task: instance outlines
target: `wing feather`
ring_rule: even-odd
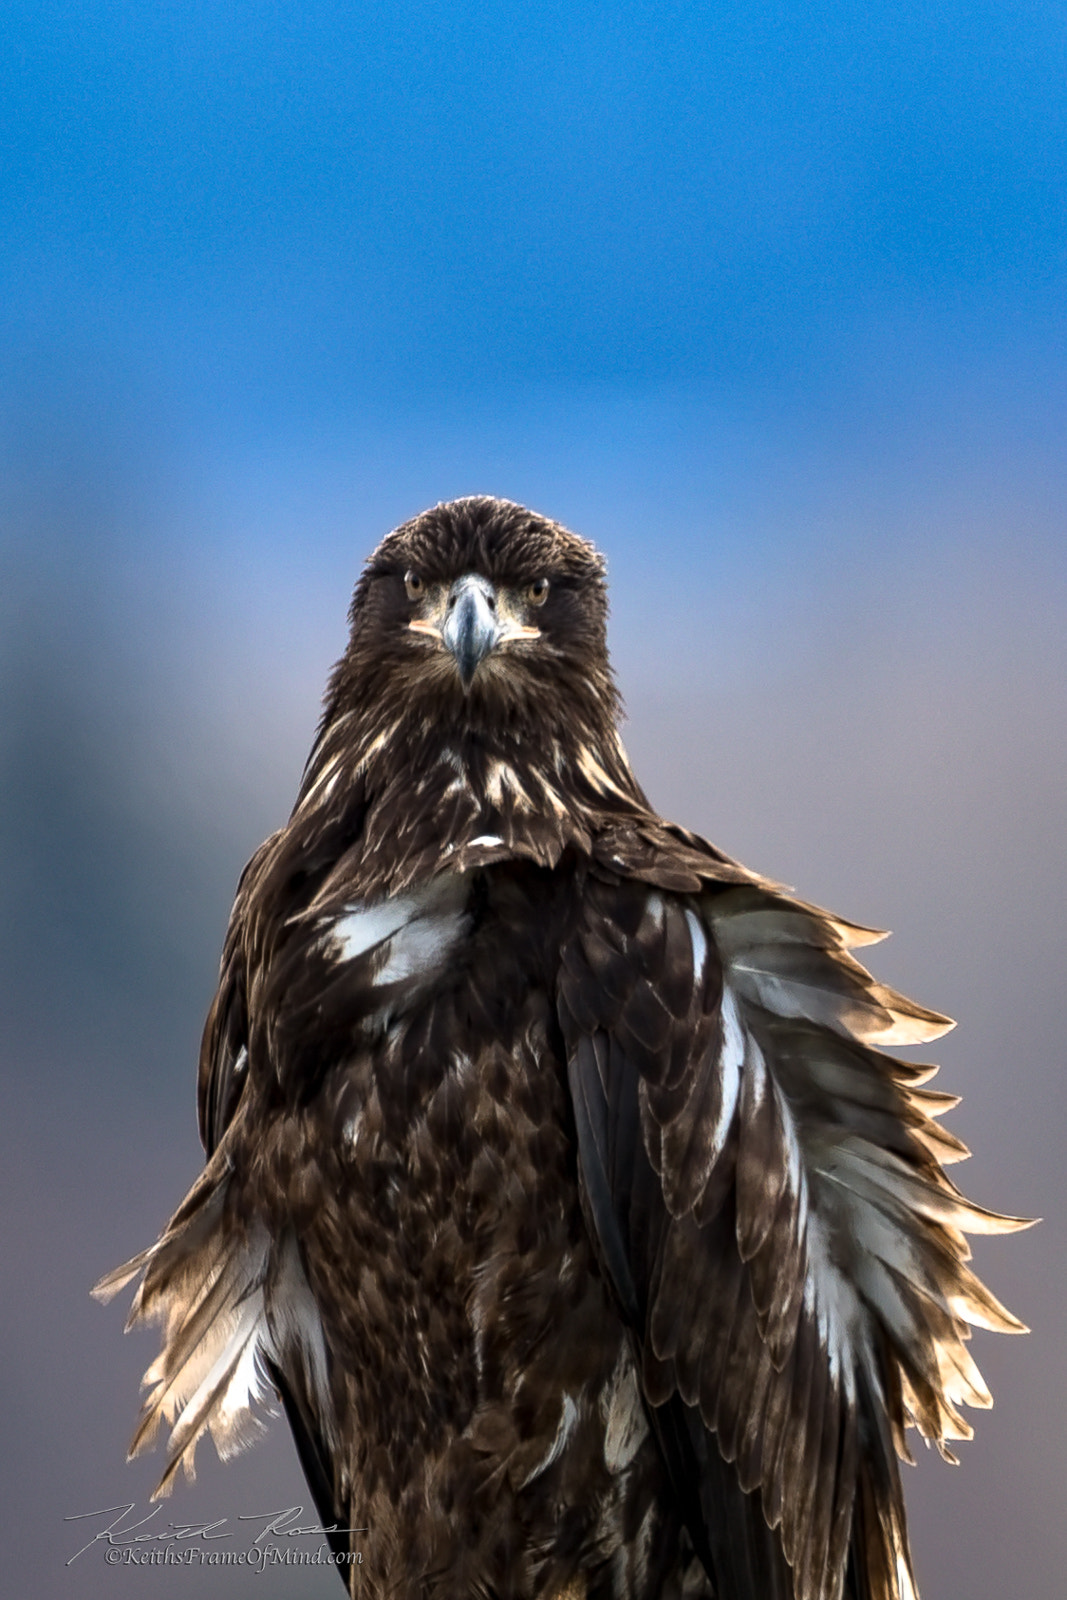
[[[640,876],[592,875],[586,880],[575,932],[563,951],[559,993],[586,1206],[603,1263],[640,1349],[646,1399],[652,1409],[682,1406],[687,1424],[656,1427],[673,1475],[684,1473],[697,1437],[704,1439],[703,1537],[717,1588],[737,1600],[764,1600],[756,1574],[778,1573],[776,1591],[799,1600],[902,1600],[914,1594],[898,1465],[909,1423],[949,1454],[946,1441],[970,1435],[959,1405],[988,1405],[989,1394],[965,1345],[969,1322],[1013,1332],[1021,1327],[966,1267],[966,1233],[1009,1231],[1026,1223],[975,1207],[946,1178],[941,1162],[966,1152],[934,1122],[956,1099],[921,1087],[934,1069],[898,1062],[877,1046],[935,1039],[952,1023],[873,979],[849,951],[882,938],[754,880],[725,886],[717,864],[708,890],[689,893],[695,851],[688,836],[676,871],[641,857]],[[735,1559],[723,1529],[745,1527],[745,1554]]]

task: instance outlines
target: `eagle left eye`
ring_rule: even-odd
[[[548,596],[549,588],[548,578],[540,577],[532,582],[527,589],[527,598],[531,604],[538,606],[543,605]]]

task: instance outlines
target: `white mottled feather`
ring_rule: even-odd
[[[578,1407],[570,1394],[565,1393],[562,1401],[560,1419],[555,1435],[545,1455],[527,1475],[519,1487],[524,1488],[549,1469],[561,1456],[574,1430],[579,1418]]]
[[[604,1428],[604,1460],[609,1472],[615,1475],[625,1470],[633,1460],[649,1431],[649,1424],[640,1390],[636,1367],[629,1346],[624,1344],[609,1382],[600,1396],[600,1407]]]
[[[729,986],[724,986],[722,1005],[722,1042],[720,1058],[721,1090],[721,1102],[715,1123],[709,1135],[709,1159],[715,1159],[724,1145],[735,1115],[740,1089],[742,1071],[749,1042],[743,1029],[735,998]],[[754,1049],[758,1052],[758,1046],[752,1041]]]
[[[262,1224],[243,1234],[226,1215],[221,1199],[226,1177],[216,1186],[202,1181],[203,1201],[148,1251],[104,1279],[94,1292],[102,1301],[110,1298],[139,1270],[145,1273],[129,1322],[160,1321],[164,1324],[162,1350],[144,1376],[147,1392],[130,1454],[136,1456],[152,1444],[161,1425],[170,1425],[167,1466],[153,1499],[168,1494],[180,1467],[190,1481],[195,1477],[195,1448],[203,1433],[210,1432],[221,1459],[234,1455],[263,1431],[263,1408],[269,1408],[275,1394],[268,1375],[268,1362],[302,1373],[327,1427],[331,1413],[325,1344],[320,1318],[304,1273],[296,1241],[290,1234],[274,1244]]]
[[[703,980],[708,948],[706,935],[700,920],[692,909],[687,908],[685,912],[686,922],[689,930],[693,953],[693,969],[694,985],[699,985]]]
[[[339,961],[352,961],[389,939],[399,930],[419,915],[420,899],[417,895],[405,895],[391,898],[369,906],[351,907],[333,923],[330,934]]]
[[[351,962],[370,956],[374,982],[381,986],[434,976],[442,969],[468,924],[464,909],[468,890],[462,874],[443,874],[416,891],[391,897],[367,906],[349,906],[326,930],[327,945],[339,962]]]

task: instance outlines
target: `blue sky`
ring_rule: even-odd
[[[1062,5],[912,4],[507,4],[21,3],[9,0],[0,28],[3,56],[0,311],[14,374],[106,371],[113,381],[215,397],[223,406],[336,410],[429,396],[458,404],[479,392],[535,385],[684,385],[791,396],[869,380],[900,344],[933,347],[956,366],[1027,359],[1062,343],[1067,244],[1065,196],[1067,33]]]
[[[1009,546],[1061,578],[1067,499],[1067,95],[1067,19],[1062,6],[827,4],[300,4],[11,0],[0,21],[0,542],[48,570],[78,560],[106,590],[135,550],[202,564],[221,546],[248,550],[269,582],[273,557],[314,565],[326,551],[343,587],[385,529],[434,500],[479,490],[524,500],[588,533],[655,587],[697,567],[760,587],[938,547]]]

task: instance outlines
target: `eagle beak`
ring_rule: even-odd
[[[502,631],[497,616],[497,596],[492,584],[479,575],[469,574],[454,582],[448,597],[445,621],[440,635],[455,659],[464,688],[468,688],[478,665],[502,638]]]

